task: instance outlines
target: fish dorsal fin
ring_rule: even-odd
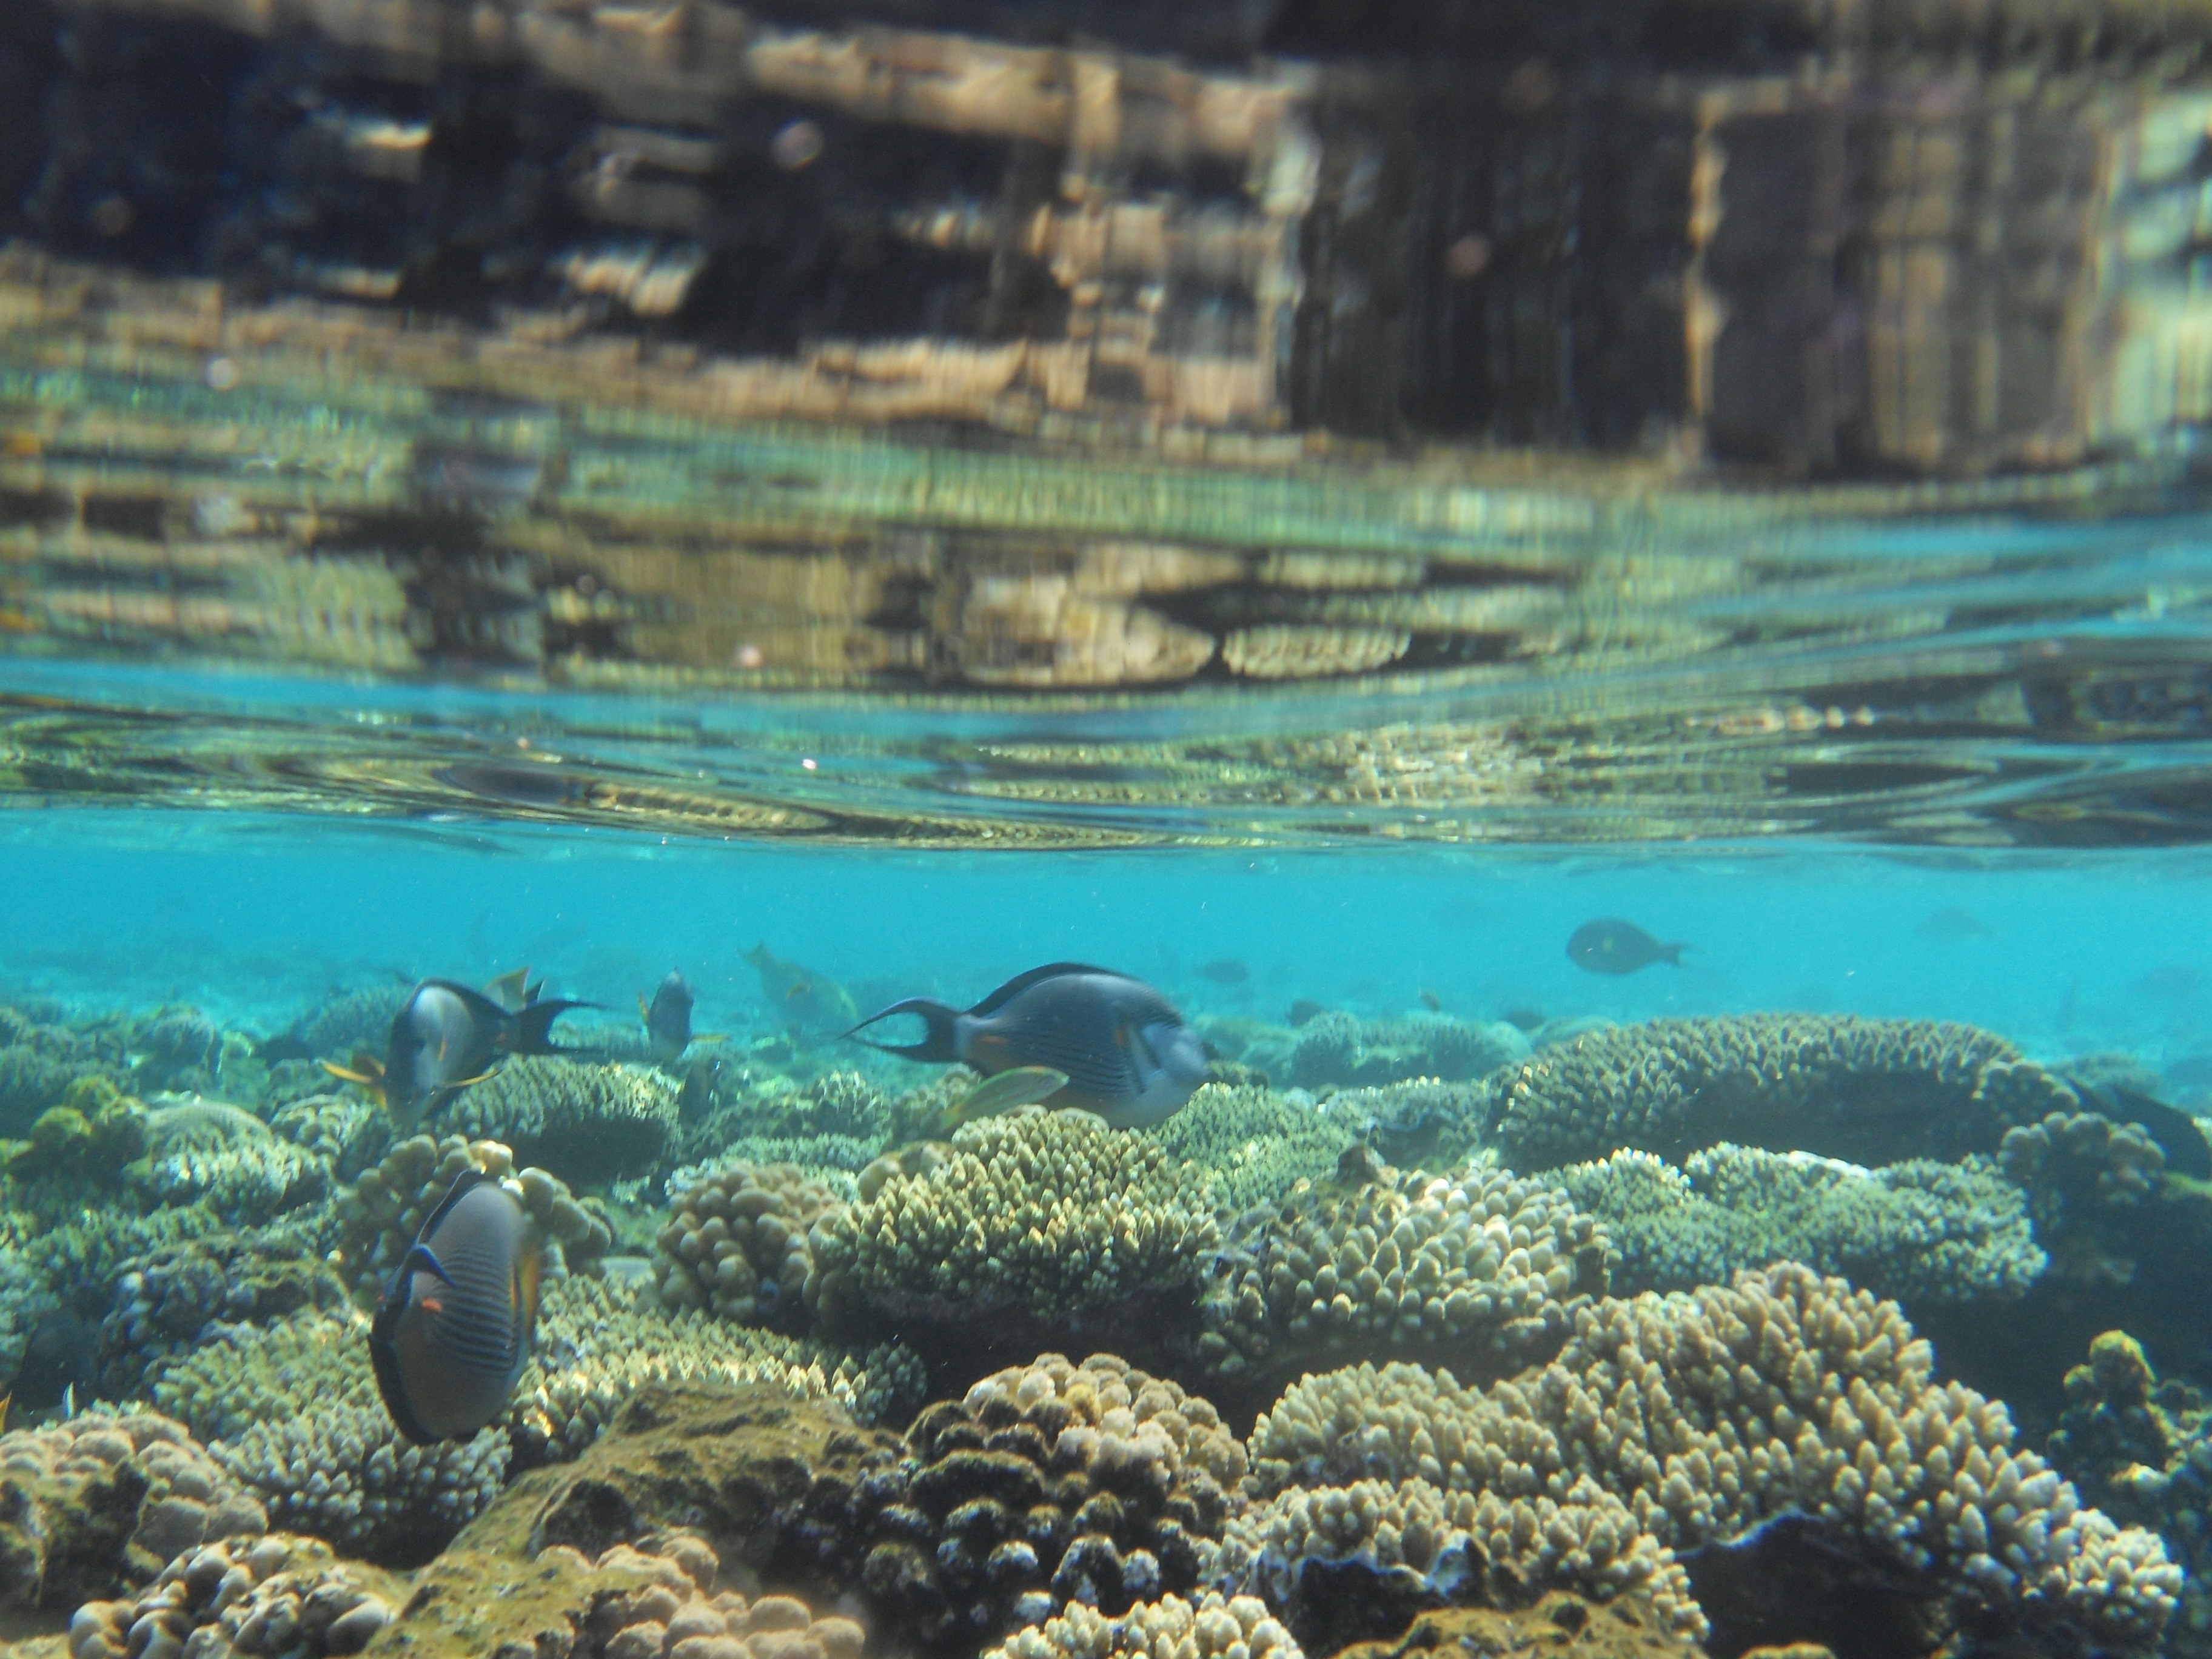
[[[437,979],[422,981],[416,990],[435,988],[447,993],[461,1000],[474,1016],[493,1021],[496,1029],[514,1023],[518,1011],[511,1011],[482,992],[456,981]]]
[[[488,981],[483,988],[485,993],[504,1009],[518,1009],[532,1000],[529,991],[530,968],[526,965]]]
[[[970,1017],[981,1018],[996,1012],[1019,994],[1038,984],[1054,978],[1071,975],[1097,975],[1120,980],[1128,977],[1112,969],[1079,963],[1065,962],[1048,964],[1027,971],[1006,982],[966,1012]]]
[[[495,1179],[482,1169],[472,1166],[462,1172],[418,1231],[416,1248],[428,1255],[427,1243],[461,1198],[469,1191]],[[437,1272],[442,1279],[444,1273],[434,1267],[422,1270]],[[415,1251],[410,1250],[410,1260]]]

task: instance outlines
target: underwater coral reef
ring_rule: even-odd
[[[962,1112],[976,1076],[805,1045],[793,1030],[701,1042],[654,1064],[631,1032],[507,1060],[408,1126],[300,1054],[369,1044],[404,1000],[379,988],[304,1012],[280,1046],[179,1007],[85,1019],[46,1006],[0,1014],[0,1373],[14,1379],[0,1449],[0,1608],[70,1659],[392,1652],[684,1659],[1377,1659],[1443,1645],[1728,1658],[1794,1644],[1842,1659],[2212,1652],[2212,1406],[2200,1286],[2212,1280],[2212,1142],[2091,1067],[2040,1064],[1997,1033],[1923,1023],[1783,1014],[1524,1031],[1448,1018],[1211,1022],[1215,1078],[1161,1123],[1124,1131],[1082,1109]],[[369,1330],[450,1194],[472,1182],[505,1192],[543,1251],[532,1342],[502,1408],[469,1435],[414,1444],[380,1399]]]

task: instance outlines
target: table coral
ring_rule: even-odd
[[[1483,1164],[1449,1178],[1387,1171],[1371,1184],[1316,1186],[1235,1231],[1215,1262],[1205,1294],[1200,1356],[1209,1370],[1222,1376],[1305,1366],[1332,1355],[1422,1352],[1512,1370],[1565,1337],[1572,1301],[1606,1290],[1609,1245],[1602,1228],[1558,1188]]]
[[[0,1435],[0,1607],[70,1608],[86,1599],[113,1595],[149,1582],[179,1553],[208,1540],[261,1533],[268,1523],[261,1503],[173,1419],[153,1413],[93,1412],[53,1427]]]
[[[1604,1222],[1621,1259],[1613,1278],[1622,1291],[1686,1289],[1728,1280],[1739,1270],[1790,1259],[1910,1303],[1945,1304],[2021,1297],[2042,1273],[2047,1260],[2035,1242],[2022,1191],[1978,1158],[1954,1166],[1920,1159],[1875,1170],[1802,1153],[1780,1153],[1723,1144],[1692,1154],[1679,1169],[1648,1152],[1622,1150],[1599,1162],[1566,1166],[1547,1176]]]
[[[1050,1328],[1133,1297],[1155,1296],[1188,1301],[1218,1235],[1201,1188],[1153,1141],[1114,1131],[1089,1113],[1029,1109],[962,1126],[951,1135],[951,1153],[923,1173],[891,1175],[854,1206],[826,1213],[812,1230],[811,1247],[819,1267],[818,1306],[828,1329],[874,1313],[963,1326],[1014,1311]]]
[[[1446,1490],[1532,1499],[1587,1479],[1620,1498],[1659,1545],[1677,1551],[1738,1536],[1776,1514],[1799,1510],[1889,1565],[1923,1575],[1959,1599],[2076,1619],[2121,1647],[2154,1642],[2179,1591],[2180,1575],[2154,1536],[2081,1507],[2073,1489],[2033,1453],[2017,1449],[2005,1408],[1960,1384],[1933,1382],[1933,1357],[1894,1305],[1790,1263],[1686,1295],[1607,1298],[1578,1315],[1575,1337],[1550,1364],[1479,1393],[1414,1366],[1365,1367],[1309,1379],[1289,1390],[1255,1429],[1250,1448],[1258,1490],[1419,1478]]]
[[[1913,1158],[1995,1152],[2005,1127],[2027,1118],[2009,1072],[1997,1073],[2004,1086],[1984,1091],[1992,1065],[2018,1061],[2018,1051],[2003,1039],[1971,1026],[1789,1013],[1655,1020],[1591,1033],[1540,1052],[1514,1072],[1494,1079],[1492,1133],[1502,1156],[1515,1168],[1532,1170],[1603,1158],[1625,1146],[1675,1157],[1720,1142],[1810,1152],[1875,1166]]]
[[[495,1140],[510,1147],[518,1161],[538,1164],[568,1182],[595,1183],[654,1171],[675,1152],[679,1137],[678,1087],[653,1066],[588,1063],[545,1055],[511,1059],[489,1078],[460,1092],[433,1121],[441,1131],[462,1133],[469,1140]]]
[[[281,1532],[211,1542],[179,1553],[142,1594],[128,1599],[88,1601],[76,1609],[69,1626],[71,1659],[173,1659],[187,1651],[196,1659],[230,1659],[233,1655],[266,1655],[288,1659],[315,1659],[357,1652],[389,1622],[408,1593],[404,1581],[363,1563],[339,1560],[327,1542]]]
[[[489,1427],[469,1440],[415,1447],[401,1439],[377,1391],[366,1343],[366,1321],[307,1313],[264,1327],[229,1325],[154,1375],[149,1391],[158,1407],[188,1425],[225,1471],[259,1496],[276,1524],[327,1540],[347,1553],[408,1565],[432,1553],[492,1499],[507,1468],[511,1443],[503,1429]]]
[[[1298,1029],[1292,1050],[1291,1080],[1302,1086],[1383,1085],[1423,1078],[1459,1082],[1479,1078],[1525,1059],[1530,1051],[1527,1036],[1509,1024],[1473,1024],[1440,1015],[1367,1022],[1343,1012],[1328,1012],[1316,1017]]]

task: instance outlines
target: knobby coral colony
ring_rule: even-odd
[[[461,1093],[412,1137],[289,1059],[256,1068],[189,1009],[106,1030],[0,1013],[7,1224],[0,1232],[0,1358],[17,1376],[18,1428],[0,1437],[0,1599],[65,1613],[73,1659],[326,1654],[379,1648],[669,1658],[1291,1659],[1365,1640],[1439,1642],[1455,1607],[1506,1621],[1476,1641],[1582,1644],[1616,1631],[1641,1652],[1806,1638],[1864,1659],[1988,1644],[2068,1655],[2212,1647],[2212,1607],[2183,1573],[2207,1559],[2205,1407],[2113,1333],[2069,1376],[2052,1468],[2021,1442],[2004,1407],[1950,1379],[1907,1320],[2126,1279],[2152,1225],[2195,1190],[2174,1174],[2172,1125],[2136,1123],[1987,1032],[1918,1023],[1771,1016],[1600,1029],[1532,1053],[1503,1028],[1325,1019],[1273,1039],[1294,1090],[1243,1068],[1154,1129],[1119,1133],[1088,1114],[1026,1108],[939,1133],[964,1075],[895,1097],[863,1073],[722,1071],[702,1097],[637,1064],[532,1057]],[[469,1438],[410,1445],[379,1401],[363,1341],[367,1314],[441,1196],[471,1169],[503,1182],[550,1246],[535,1352],[501,1413]],[[1838,1588],[1912,1607],[1904,1624],[1834,1617]],[[330,1012],[349,1033],[390,1016],[382,994]],[[235,1103],[205,1093],[218,1073],[253,1084]],[[1786,1584],[1747,1592],[1742,1559]]]

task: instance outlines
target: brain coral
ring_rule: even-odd
[[[647,1384],[677,1380],[764,1385],[803,1399],[834,1401],[862,1424],[902,1415],[920,1401],[925,1380],[918,1360],[892,1344],[855,1355],[797,1339],[742,1328],[697,1312],[669,1312],[640,1306],[601,1282],[574,1278],[547,1286],[538,1328],[535,1360],[521,1381],[504,1420],[514,1440],[514,1461],[523,1467],[577,1455],[597,1437],[624,1401]]]
[[[1983,1090],[1992,1066],[2018,1060],[2018,1051],[2001,1038],[1968,1026],[1788,1013],[1661,1020],[1588,1033],[1539,1054],[1493,1085],[1492,1138],[1508,1164],[1528,1170],[1602,1158],[1624,1146],[1674,1157],[1719,1142],[1814,1152],[1872,1165],[1994,1150],[2008,1124],[2027,1120],[2008,1071],[1996,1073],[2005,1086]]]
[[[1422,1352],[1509,1370],[1565,1335],[1571,1302],[1606,1289],[1608,1246],[1603,1230],[1559,1189],[1483,1164],[1458,1176],[1395,1175],[1350,1189],[1316,1186],[1235,1232],[1216,1262],[1204,1298],[1200,1358],[1218,1375],[1305,1364],[1331,1354]]]
[[[1303,1650],[1257,1598],[1211,1594],[1195,1605],[1173,1595],[1135,1606],[1113,1619],[1095,1608],[1078,1604],[1046,1623],[1020,1630],[989,1654],[987,1659],[1303,1659]]]
[[[491,1077],[456,1096],[438,1120],[441,1127],[472,1140],[494,1140],[510,1146],[518,1160],[540,1164],[568,1181],[603,1185],[608,1179],[647,1174],[663,1164],[677,1147],[679,1137],[678,1087],[653,1066],[584,1063],[555,1057],[527,1056],[510,1060]]]
[[[672,1179],[668,1218],[656,1235],[658,1294],[671,1309],[704,1308],[734,1322],[798,1331],[810,1327],[819,1293],[819,1277],[810,1233],[817,1221],[844,1203],[838,1194],[787,1164],[762,1166],[739,1163],[702,1171],[679,1186]]]
[[[1723,1144],[1691,1155],[1680,1170],[1648,1152],[1624,1151],[1595,1163],[1566,1166],[1548,1176],[1605,1223],[1621,1258],[1614,1280],[1622,1290],[1673,1290],[1726,1281],[1741,1269],[1792,1259],[1884,1295],[1935,1304],[2021,1296],[2043,1270],[2046,1258],[2035,1243],[2022,1191],[1975,1158],[1958,1166],[1917,1160],[1875,1170],[1800,1153],[1779,1153]]]
[[[1197,1583],[1204,1547],[1219,1535],[1247,1468],[1243,1449],[1208,1403],[1108,1355],[1093,1356],[1079,1366],[1052,1353],[977,1382],[963,1399],[927,1407],[907,1434],[915,1462],[904,1496],[876,1514],[861,1583],[896,1622],[933,1644],[955,1643],[1039,1621],[1072,1601],[1116,1612],[1164,1590],[1188,1591]]]
[[[111,1595],[148,1582],[177,1553],[207,1540],[262,1532],[267,1525],[264,1509],[178,1423],[152,1413],[84,1413],[58,1426],[0,1435],[0,1607],[71,1607],[86,1598]]]
[[[280,1533],[209,1542],[176,1555],[146,1590],[131,1599],[90,1601],[76,1609],[69,1626],[71,1659],[157,1659],[189,1651],[195,1659],[229,1659],[232,1655],[266,1655],[305,1659],[356,1652],[390,1620],[407,1594],[405,1583],[365,1564],[338,1560],[328,1544],[316,1539]]]
[[[963,1324],[1015,1310],[1050,1326],[1146,1292],[1188,1298],[1217,1232],[1200,1188],[1157,1144],[1118,1132],[1088,1113],[1029,1109],[962,1126],[951,1137],[950,1154],[922,1173],[890,1175],[855,1206],[826,1213],[811,1231],[822,1316],[833,1327],[867,1310]]]
[[[1413,1366],[1367,1367],[1310,1379],[1290,1389],[1255,1429],[1250,1449],[1258,1489],[1419,1478],[1444,1490],[1532,1498],[1587,1480],[1623,1500],[1642,1529],[1674,1551],[1740,1536],[1767,1517],[1793,1510],[1814,1517],[1882,1560],[1930,1577],[1960,1596],[2065,1613],[2129,1646],[2153,1641],[2174,1603],[2181,1577],[2154,1537],[2080,1507],[2074,1491],[2033,1453],[2017,1449],[2006,1409],[1957,1383],[1935,1383],[1932,1356],[1894,1305],[1790,1263],[1688,1295],[1607,1298],[1578,1315],[1576,1336],[1549,1366],[1478,1393]]]
[[[510,1439],[501,1428],[486,1428],[468,1442],[415,1447],[401,1440],[377,1393],[365,1340],[366,1322],[307,1313],[264,1327],[222,1326],[198,1348],[155,1373],[150,1392],[158,1407],[192,1427],[217,1463],[260,1497],[277,1524],[326,1540],[349,1553],[406,1565],[428,1556],[483,1508],[496,1492],[510,1460]]]

